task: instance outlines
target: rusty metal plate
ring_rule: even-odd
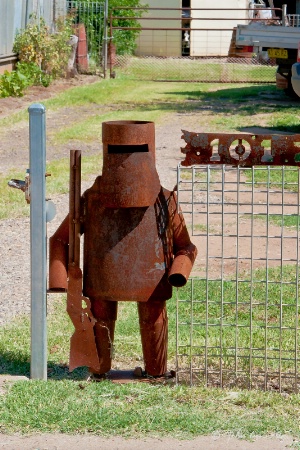
[[[300,134],[289,135],[267,134],[235,133],[199,133],[182,130],[183,133],[182,138],[186,142],[186,146],[180,150],[185,154],[185,159],[181,163],[182,166],[190,166],[196,164],[229,164],[235,166],[250,167],[256,165],[279,165],[300,166]],[[270,141],[270,146],[268,149],[264,147],[264,141]],[[217,147],[217,151],[214,151],[214,147]]]

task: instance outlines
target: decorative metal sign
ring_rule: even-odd
[[[290,135],[265,134],[235,133],[199,133],[182,130],[183,134],[182,138],[186,142],[186,146],[180,150],[186,155],[181,166],[189,166],[197,164],[228,164],[236,166],[250,167],[257,165],[279,165],[300,166],[300,134]],[[264,146],[264,141],[269,141],[270,143],[268,150]],[[213,149],[217,145],[217,152]]]

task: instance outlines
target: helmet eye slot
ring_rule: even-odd
[[[136,153],[140,153],[149,152],[148,144],[134,145],[116,145],[108,144],[108,154],[117,154]]]

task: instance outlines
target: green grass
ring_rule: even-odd
[[[195,59],[194,60],[178,58],[164,58],[160,59],[156,58],[136,58],[132,57],[126,61],[124,65],[117,69],[117,75],[124,74],[130,77],[140,80],[153,80],[184,81],[188,80],[200,82],[204,82],[216,80],[223,82],[229,81],[230,82],[274,82],[275,77],[276,67],[248,65],[245,71],[245,64],[233,63],[223,63],[219,61]]]
[[[271,189],[280,193],[284,190],[295,192],[298,192],[299,188],[299,167],[283,166],[282,167],[276,166],[270,166],[270,168],[260,167],[262,168],[255,167],[254,174],[254,182],[256,187],[263,190]],[[247,178],[249,182],[252,181],[252,171],[246,170],[242,172]]]
[[[299,437],[299,426],[298,421],[300,404],[298,396],[292,396],[287,399],[281,398],[275,394],[250,393],[237,391],[235,395],[230,395],[230,391],[210,390],[203,388],[172,388],[157,386],[134,385],[112,386],[106,382],[99,384],[73,383],[62,381],[46,383],[37,382],[23,383],[16,383],[3,400],[0,411],[0,420],[4,431],[15,432],[21,429],[32,432],[93,433],[103,436],[110,437],[119,435],[132,438],[136,437],[167,436],[175,438],[189,438],[212,433],[224,433],[249,438],[267,433],[289,433]]]
[[[279,215],[273,214],[269,214],[268,216],[264,215],[259,215],[259,214],[254,217],[261,220],[267,221],[267,220],[277,226],[281,226],[289,228],[299,228],[300,224],[300,219],[298,215],[285,215],[277,214]]]
[[[0,432],[22,433],[41,432],[94,433],[104,436],[169,436],[181,438],[214,433],[225,433],[248,438],[259,435],[292,433],[299,440],[300,397],[296,393],[284,397],[275,392],[247,391],[234,386],[234,390],[208,389],[201,385],[191,388],[184,385],[172,386],[138,384],[116,385],[107,382],[92,384],[84,382],[87,372],[84,367],[68,374],[68,341],[72,331],[72,325],[65,312],[65,300],[53,295],[48,301],[52,303],[48,317],[48,382],[39,381],[19,382],[7,386],[0,403]],[[78,140],[99,141],[101,137],[99,124],[104,120],[139,117],[161,123],[170,111],[182,114],[200,110],[199,126],[216,131],[240,130],[245,124],[281,126],[288,130],[297,129],[299,116],[295,105],[276,105],[267,99],[270,94],[285,99],[273,86],[229,85],[216,86],[215,84],[138,82],[121,77],[114,80],[106,80],[92,85],[71,89],[44,103],[48,112],[62,111],[66,108],[78,108],[79,114],[69,126],[65,124],[52,133],[50,138],[61,144]],[[296,278],[295,268],[290,266],[281,273],[275,270],[268,271],[269,284],[264,283],[267,273],[256,271],[252,287],[246,278],[237,282],[199,281],[194,285],[194,305],[190,301],[190,284],[180,291],[179,318],[186,325],[180,325],[180,346],[186,347],[187,357],[182,363],[199,362],[198,354],[206,341],[210,347],[207,354],[210,368],[219,368],[219,358],[214,356],[214,346],[219,346],[221,331],[223,342],[223,366],[231,371],[235,361],[232,346],[248,350],[251,336],[251,346],[260,349],[252,363],[258,372],[262,367],[265,345],[270,368],[278,369],[278,347],[285,355],[295,347],[297,312],[295,301],[297,286],[291,282]],[[12,324],[0,328],[0,374],[30,375],[30,326],[28,318],[19,317]],[[130,368],[142,365],[142,357],[136,305],[132,303],[119,304],[119,317],[116,329],[114,366]],[[24,178],[24,174],[1,175],[0,219],[30,212],[23,193],[6,187],[9,178]],[[68,192],[69,164],[68,158],[47,163],[47,169],[52,175],[47,181],[47,195],[52,196]],[[175,297],[168,302],[169,326],[169,366],[174,368],[176,355],[175,330],[176,305]],[[261,173],[255,179],[256,183],[280,184],[292,189],[298,168],[290,179],[282,178],[282,174],[271,171],[271,176]],[[98,155],[83,158],[83,180],[99,173],[102,156]],[[27,111],[0,120],[0,134],[7,126],[28,120]],[[244,350],[238,356],[238,366],[247,371],[249,356]],[[282,362],[282,368],[288,371],[293,369],[293,359]],[[195,323],[192,347],[190,343],[191,312]],[[81,117],[81,108],[90,110],[90,116]],[[284,226],[293,226],[284,217]],[[270,321],[270,328],[266,328],[266,320]],[[238,302],[233,301],[237,292]]]
[[[52,303],[48,317],[48,382],[38,381],[18,382],[6,386],[6,392],[1,396],[0,413],[1,431],[11,433],[53,432],[72,433],[93,433],[105,436],[139,437],[144,436],[171,436],[175,438],[189,438],[212,433],[224,433],[248,439],[256,435],[279,434],[292,434],[296,439],[300,438],[299,426],[300,396],[295,393],[284,397],[275,392],[250,391],[239,389],[208,389],[201,385],[195,387],[136,383],[117,385],[108,381],[92,384],[85,381],[87,374],[86,369],[76,369],[72,374],[68,374],[68,341],[72,331],[72,325],[65,312],[65,299],[56,294],[47,300]],[[28,319],[20,317],[12,324],[0,329],[0,373],[29,374],[30,346],[30,327]],[[116,332],[114,365],[131,368],[142,364],[137,312],[135,303],[120,303]],[[223,324],[235,322],[249,326],[249,285],[240,283],[238,309],[231,301],[236,285],[226,281],[223,287],[224,294]],[[254,286],[253,300],[258,304],[253,307],[252,325],[253,329],[253,347],[262,348],[263,333],[256,333],[263,325],[265,317],[264,288],[257,282]],[[209,291],[208,314],[209,331],[207,339],[209,346],[218,340],[219,330],[215,325],[221,312],[219,302],[221,285],[210,281]],[[194,321],[204,322],[206,315],[205,297],[206,286],[204,281],[198,281],[194,289],[194,303],[193,307]],[[175,315],[176,303],[175,296],[168,302],[169,328],[169,365],[173,366],[175,355]],[[290,327],[295,321],[293,305],[295,286],[290,286],[285,293],[284,325]],[[224,327],[224,368],[234,361],[228,349],[226,361],[226,347],[231,348],[235,338],[235,328]],[[280,320],[280,313],[277,305],[280,300],[279,287],[274,283],[272,294],[273,303],[268,310],[268,318]],[[179,318],[189,321],[191,304],[182,302],[179,307]],[[194,329],[194,348],[204,339],[205,325]],[[239,331],[238,342],[239,347],[249,344],[246,327]],[[277,345],[276,340],[280,337],[269,330],[268,351]],[[180,339],[189,341],[188,327],[179,330]],[[293,279],[293,273],[287,268],[284,275],[285,281]],[[278,279],[278,271],[272,270],[269,274],[270,281]],[[283,332],[282,349],[294,343],[287,341]],[[181,301],[188,295],[188,288],[180,290]],[[258,281],[264,274],[256,271],[255,277]],[[210,370],[215,361],[211,357]]]
[[[12,218],[17,217],[24,216],[28,216],[30,212],[29,206],[26,202],[24,193],[20,190],[8,187],[8,181],[12,179],[20,179],[24,181],[25,173],[18,172],[13,172],[4,177],[0,177],[0,188],[1,192],[0,201],[0,220],[10,217]]]
[[[253,359],[251,370],[255,373],[264,372],[265,356],[267,357],[269,370],[285,370],[292,373],[295,368],[295,360],[293,356],[295,345],[295,339],[300,337],[297,327],[298,320],[296,299],[297,297],[296,266],[285,266],[281,274],[280,269],[260,270],[255,271],[252,281],[249,275],[237,281],[216,281],[196,280],[191,284],[179,291],[179,344],[181,348],[180,353],[187,356],[181,360],[188,369],[191,362],[197,367],[196,360],[204,367],[205,363],[205,345],[208,349],[207,363],[210,370],[219,370],[220,356],[222,351],[222,365],[224,369],[236,371],[236,356],[238,363],[238,369],[250,370],[250,355]],[[193,335],[191,344],[191,325]],[[286,359],[280,362],[281,357]],[[222,350],[220,344],[222,340]]]
[[[69,168],[70,162],[68,158],[63,158],[65,159],[61,159],[47,163],[46,168],[47,172],[51,173],[51,176],[47,178],[47,195],[54,195],[68,193],[69,191]],[[81,175],[82,181],[88,180],[99,174],[102,169],[102,153],[100,152],[94,155],[82,157],[81,170]]]

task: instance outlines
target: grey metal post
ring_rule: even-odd
[[[284,4],[282,6],[282,26],[287,26],[287,6],[288,5]]]
[[[46,311],[46,279],[47,275],[46,268],[46,217],[45,180],[46,156],[45,107],[40,104],[34,104],[29,107],[29,130],[30,152],[30,178],[31,182],[30,193],[30,218],[31,262],[31,371],[31,379],[47,380],[47,344]]]

